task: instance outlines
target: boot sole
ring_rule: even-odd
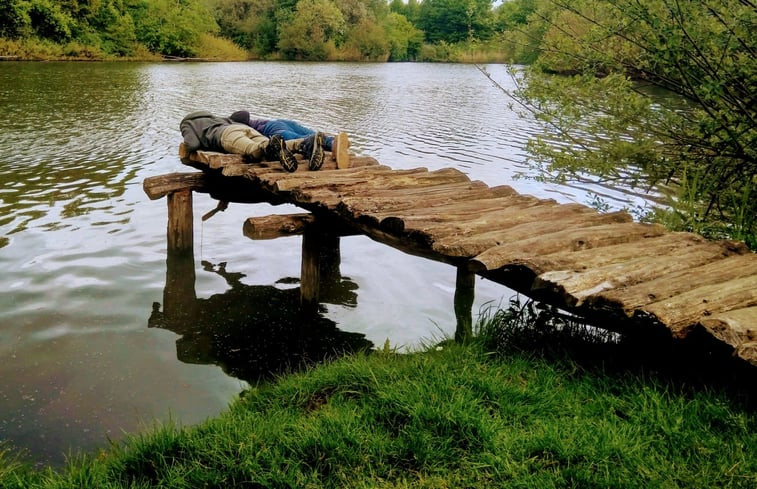
[[[323,163],[324,159],[323,140],[323,135],[317,132],[311,156],[309,162],[309,169],[313,171],[319,170]]]

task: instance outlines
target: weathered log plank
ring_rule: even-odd
[[[594,266],[583,272],[572,270],[555,270],[540,274],[533,284],[533,290],[544,292],[548,291],[557,296],[562,296],[565,304],[572,307],[579,307],[586,298],[614,289],[631,286],[676,271],[691,269],[725,258],[720,248],[706,246],[689,247],[674,254],[650,254],[642,243],[632,247],[637,253],[636,257],[629,257],[623,261],[601,266]]]
[[[314,216],[309,213],[300,213],[296,214],[273,215],[256,217],[251,217],[245,220],[243,227],[243,234],[247,237],[254,240],[266,240],[275,238],[302,234],[306,225],[314,221]]]
[[[194,172],[192,173],[175,173],[151,177],[147,177],[143,182],[143,189],[147,195],[152,200],[159,199],[179,190],[206,191],[207,177],[203,172]]]
[[[287,214],[252,217],[245,220],[243,227],[243,234],[247,237],[254,240],[264,240],[287,236],[300,235],[304,232],[305,227],[313,223],[315,219],[314,215],[310,213],[298,213],[296,214]],[[322,216],[319,224],[324,230],[336,236],[348,236],[357,234],[356,230],[342,221],[337,221]]]
[[[437,229],[443,230],[448,223],[461,223],[465,225],[482,226],[491,230],[491,224],[499,223],[526,209],[537,208],[545,209],[557,207],[557,203],[552,200],[538,199],[534,197],[517,195],[510,195],[503,197],[491,198],[489,193],[481,193],[482,198],[475,198],[476,194],[470,193],[466,198],[442,199],[436,201],[432,200],[426,205],[404,210],[399,213],[392,209],[371,214],[380,220],[380,224],[383,229],[398,233],[406,232],[411,233],[433,233]]]
[[[564,270],[579,272],[632,260],[640,256],[672,256],[689,253],[694,249],[710,250],[713,256],[727,257],[736,254],[749,253],[748,249],[744,244],[730,241],[710,241],[700,235],[681,232],[677,233],[667,233],[638,241],[633,246],[629,246],[625,243],[579,251],[565,250],[550,254],[523,258],[514,260],[512,256],[504,256],[491,253],[483,257],[488,260],[486,267],[491,270],[510,265],[520,265],[528,267],[538,275],[549,271]]]
[[[336,209],[343,216],[353,218],[360,218],[365,217],[378,224],[381,219],[400,213],[422,208],[438,207],[466,200],[492,199],[502,197],[509,197],[513,195],[511,188],[506,186],[489,188],[483,182],[473,181],[469,183],[457,183],[435,186],[429,188],[409,189],[378,190],[365,195],[347,196],[342,198]],[[516,201],[519,197],[513,197]]]
[[[179,147],[179,156],[184,164],[194,163],[194,165],[199,164],[213,170],[220,169],[227,165],[244,163],[242,155],[203,151],[199,151],[192,153],[188,153],[183,143]]]
[[[625,212],[600,215],[588,207],[577,204],[562,204],[543,202],[519,204],[488,212],[483,212],[478,215],[467,213],[457,215],[453,213],[447,218],[440,214],[437,219],[430,221],[411,222],[404,225],[404,231],[414,236],[425,236],[428,242],[447,242],[451,240],[462,242],[468,237],[475,235],[482,238],[493,237],[495,244],[501,244],[500,237],[504,234],[509,240],[516,236],[505,231],[526,223],[538,222],[542,225],[550,224],[550,230],[556,231],[570,226],[581,227],[585,223],[589,225],[612,222],[629,222],[633,219]]]
[[[269,175],[276,179],[272,182],[272,188],[278,192],[288,192],[294,189],[302,190],[321,187],[328,185],[355,185],[380,187],[387,184],[387,179],[398,178],[390,168],[371,169],[359,169],[349,172],[334,172],[328,171],[292,173],[282,178],[275,175]],[[428,174],[428,170],[423,167],[411,170],[402,170],[404,176],[422,174]]]
[[[349,184],[343,185],[331,184],[303,189],[295,189],[289,194],[289,198],[296,204],[306,206],[313,204],[352,217],[362,215],[370,215],[370,212],[353,214],[350,207],[352,203],[359,202],[362,196],[371,201],[371,205],[386,210],[394,206],[398,206],[406,209],[413,206],[418,206],[417,202],[421,200],[425,204],[430,204],[440,199],[446,202],[450,201],[450,192],[456,189],[461,190],[468,190],[480,188],[489,192],[488,188],[481,182],[463,182],[457,183],[386,190],[373,188],[367,190],[358,184]],[[461,195],[467,197],[470,192],[457,192]],[[376,218],[371,218],[373,222],[378,222]]]
[[[478,233],[442,235],[430,244],[435,251],[453,256],[475,257],[475,262],[482,263],[479,256],[496,249],[513,257],[522,257],[546,254],[560,250],[579,250],[628,242],[648,236],[658,235],[664,232],[661,226],[652,226],[628,222],[623,214],[590,214],[582,213],[572,214],[558,209],[536,207],[523,210],[524,215],[501,221],[493,231]],[[523,218],[526,214],[532,216],[532,220]]]
[[[494,246],[487,249],[474,257],[470,262],[471,269],[478,272],[495,270],[507,264],[522,263],[528,263],[543,256],[565,251],[572,252],[635,242],[664,235],[665,231],[662,226],[622,222],[617,224],[601,225],[584,229],[569,229],[551,233],[541,230],[542,234],[535,235],[534,231],[542,227],[541,223],[527,223],[510,230],[513,241]],[[529,235],[533,236],[529,238],[522,238]]]
[[[734,355],[744,359],[753,365],[757,367],[757,306],[737,309],[713,315],[700,320],[700,325],[710,334],[722,342],[734,348]]]
[[[757,306],[757,266],[753,266],[755,260],[749,260],[742,256],[724,260],[717,263],[723,263],[721,279],[726,281],[718,283],[712,283],[687,291],[675,296],[643,306],[644,311],[652,314],[671,329],[675,335],[683,336],[687,333],[686,329],[703,317],[736,309]],[[740,266],[743,268],[728,268],[733,265]],[[709,268],[715,264],[708,264]]]
[[[746,307],[751,297],[757,294],[757,285],[751,290],[740,290],[749,286],[749,279],[757,279],[757,261],[752,253],[744,255],[734,255],[698,267],[688,268],[659,276],[655,279],[627,287],[604,292],[584,298],[586,303],[594,307],[621,307],[629,317],[639,311],[644,311],[656,315],[658,319],[672,328],[680,323],[692,324],[700,317],[736,308],[745,299],[747,303],[739,307]],[[726,299],[721,297],[726,290],[734,295],[733,299]],[[727,301],[732,301],[730,307]]]
[[[250,180],[257,185],[261,185],[272,191],[276,191],[277,184],[282,181],[289,179],[310,179],[318,181],[333,181],[336,179],[358,180],[361,175],[368,181],[372,172],[380,172],[390,170],[390,168],[383,165],[363,166],[352,167],[342,170],[338,170],[339,174],[335,174],[336,170],[325,168],[315,172],[308,170],[306,164],[301,165],[297,171],[290,173],[284,172],[278,165],[278,163],[270,163],[271,166],[263,165],[249,165],[246,171],[241,175]]]
[[[274,185],[274,189],[279,192],[290,191],[295,188],[303,191],[309,188],[316,188],[328,184],[355,185],[359,184],[367,190],[372,188],[383,189],[395,189],[428,185],[439,185],[450,183],[470,182],[470,178],[458,170],[443,169],[430,172],[425,168],[420,168],[405,170],[378,170],[370,169],[359,171],[349,174],[341,170],[333,172],[320,172],[301,173],[295,172],[284,178],[278,178]]]

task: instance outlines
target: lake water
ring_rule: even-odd
[[[525,193],[566,202],[588,203],[595,192],[616,208],[638,204],[640,196],[596,185],[552,186],[513,177],[526,169],[523,145],[536,126],[510,111],[508,98],[473,65],[444,64],[250,63],[0,63],[0,422],[0,439],[27,451],[32,462],[59,465],[73,451],[90,451],[166,420],[187,426],[219,413],[250,382],[306,358],[313,359],[333,349],[355,349],[373,345],[410,348],[454,334],[454,267],[404,254],[363,237],[341,238],[343,284],[318,317],[304,323],[296,311],[301,241],[299,237],[254,242],[242,236],[242,222],[248,217],[298,209],[236,204],[202,224],[198,217],[216,206],[206,194],[195,195],[195,309],[182,327],[155,321],[166,285],[166,201],[149,201],[141,188],[145,177],[190,169],[178,161],[179,122],[186,113],[203,108],[223,116],[242,108],[260,116],[293,118],[320,130],[349,132],[354,153],[369,155],[394,168],[456,168],[490,185],[508,184]],[[513,294],[501,286],[477,278],[474,315],[482,305],[505,301]],[[511,86],[505,67],[494,65],[485,67],[503,86]]]

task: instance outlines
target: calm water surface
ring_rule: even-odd
[[[195,261],[186,272],[196,274],[193,314],[182,326],[161,321],[160,312],[166,280],[166,202],[147,200],[141,182],[148,176],[187,170],[176,156],[181,137],[177,127],[184,114],[201,108],[225,115],[242,108],[261,116],[293,118],[326,131],[346,130],[351,136],[353,152],[369,155],[395,168],[440,168],[453,166],[490,185],[508,184],[523,192],[564,202],[588,203],[593,191],[617,207],[636,204],[640,198],[617,188],[550,186],[513,178],[525,169],[523,145],[535,126],[509,111],[507,97],[472,65],[231,63],[214,64],[0,63],[0,422],[0,439],[29,452],[30,461],[58,465],[75,450],[91,451],[164,420],[190,425],[221,412],[242,388],[264,375],[305,358],[314,359],[333,349],[356,349],[389,343],[410,348],[454,332],[453,298],[456,271],[451,267],[404,254],[361,237],[342,238],[342,286],[326,299],[322,315],[303,326],[297,314],[300,238],[253,242],[242,236],[243,219],[297,208],[234,204],[205,223],[196,218]],[[508,299],[512,293],[497,284],[478,280],[474,308]],[[216,203],[204,195],[195,195],[195,217],[212,209]],[[510,85],[504,67],[493,65],[486,67],[503,85]]]

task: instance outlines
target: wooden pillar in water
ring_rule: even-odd
[[[329,284],[341,280],[340,267],[340,240],[339,236],[320,225],[317,220],[304,226],[302,237],[301,291],[301,302],[303,309],[316,310],[319,300],[320,291],[322,283]]]
[[[192,192],[189,188],[167,194],[168,209],[166,277],[166,284],[163,297],[163,308],[166,319],[180,321],[185,317],[192,315],[196,305],[194,256],[193,251],[193,225]]]
[[[454,297],[454,307],[457,324],[456,322],[455,340],[458,342],[464,342],[472,338],[472,308],[475,292],[475,273],[469,271],[466,266],[457,266],[456,287]]]
[[[182,189],[167,195],[168,211],[167,246],[169,252],[189,251],[193,251],[193,222],[192,193],[192,189]]]

